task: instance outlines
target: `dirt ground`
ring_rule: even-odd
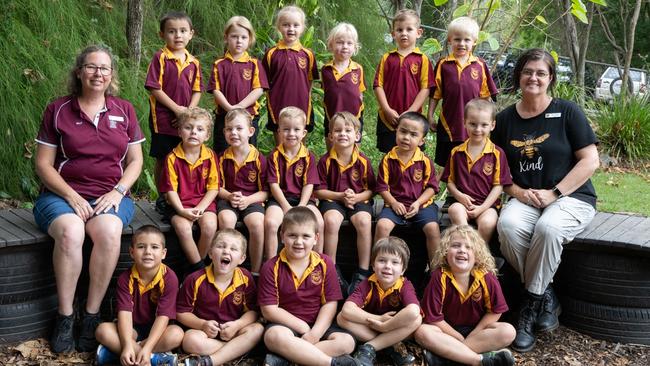
[[[536,346],[533,351],[525,354],[514,353],[518,365],[525,366],[556,366],[560,365],[577,366],[650,366],[650,346],[618,344],[594,339],[561,326],[557,331],[540,335]],[[76,353],[58,357],[50,352],[47,343],[44,339],[38,339],[11,346],[4,345],[0,347],[0,365],[30,366],[35,365],[41,366],[72,365],[89,365],[93,363],[94,357],[93,353]],[[229,366],[253,366],[261,363],[261,358],[242,358],[229,364]],[[415,366],[422,365],[421,352],[416,346],[409,345],[409,349],[417,358]],[[388,365],[382,362],[377,365]],[[180,362],[184,359],[182,355]]]

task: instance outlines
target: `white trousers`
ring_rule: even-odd
[[[552,280],[561,261],[562,246],[572,241],[578,234],[582,232],[595,216],[595,209],[590,204],[571,197],[563,197],[542,210],[525,204],[512,197],[501,210],[497,226],[501,251],[507,260],[521,276],[521,280],[527,290],[531,293],[541,295]]]

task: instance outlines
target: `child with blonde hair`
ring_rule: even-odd
[[[268,88],[266,74],[258,59],[251,57],[247,51],[255,42],[255,32],[249,20],[242,16],[234,16],[227,21],[224,30],[224,41],[226,45],[225,55],[214,62],[207,91],[213,94],[216,106],[215,113],[214,151],[218,153],[223,152],[228,146],[222,131],[224,127],[226,114],[233,109],[244,108],[252,117],[252,124],[254,132],[249,141],[252,145],[257,146],[257,139],[259,115],[259,106],[258,100],[262,95],[264,90]]]
[[[498,321],[501,315],[508,310],[498,279],[494,259],[478,232],[469,225],[455,226],[450,227],[444,232],[438,249],[435,253],[431,265],[434,270],[421,302],[424,315],[423,323],[415,333],[416,341],[425,348],[424,356],[426,365],[437,365],[436,356],[467,365],[496,366],[501,365],[513,366],[515,361],[509,350],[503,348],[511,344],[516,334],[514,327],[507,323]]]
[[[307,117],[306,132],[312,131],[314,126],[314,120],[311,101],[311,82],[319,78],[315,55],[310,49],[303,47],[299,40],[305,29],[306,16],[303,10],[297,6],[289,5],[279,10],[276,19],[276,27],[283,38],[275,46],[267,50],[262,61],[269,81],[269,88],[267,95],[268,121],[266,127],[273,132],[276,146],[280,143],[278,135],[279,114],[285,107],[293,106],[302,110]]]
[[[363,67],[350,58],[356,55],[360,47],[356,28],[350,23],[339,23],[330,31],[327,41],[327,48],[333,55],[333,59],[323,66],[321,70],[324,95],[323,100],[325,113],[324,126],[324,133],[327,137],[329,133],[329,123],[337,112],[349,112],[359,120],[361,125],[360,129],[359,142],[363,128],[363,112],[364,108],[363,93],[366,89],[364,79]],[[328,137],[326,141],[328,151],[332,146],[332,140]]]

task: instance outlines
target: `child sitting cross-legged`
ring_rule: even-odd
[[[508,310],[496,273],[494,260],[477,231],[470,226],[452,226],[445,231],[431,265],[434,270],[421,302],[425,320],[415,333],[415,340],[425,348],[424,356],[426,365],[440,365],[442,358],[468,365],[495,366],[513,366],[515,361],[509,350],[503,348],[511,344],[515,337],[516,332],[512,325],[498,321],[502,313]]]
[[[260,323],[256,322],[258,318],[255,283],[250,272],[240,266],[246,258],[246,238],[235,229],[223,229],[218,231],[208,251],[212,264],[189,275],[184,281],[177,304],[177,319],[188,328],[183,339],[183,349],[199,356],[193,356],[185,360],[185,366],[203,366],[220,365],[237,358],[249,351],[261,340],[264,329]]]
[[[410,281],[403,276],[409,261],[410,253],[408,246],[402,239],[392,236],[387,238],[380,239],[372,248],[371,258],[374,274],[360,283],[356,290],[349,296],[337,318],[338,324],[349,331],[360,341],[366,342],[359,346],[355,356],[364,366],[373,366],[377,350],[386,349],[396,365],[410,365],[416,360],[411,354],[403,355],[396,350],[395,344],[410,336],[421,325],[420,307],[414,288]]]

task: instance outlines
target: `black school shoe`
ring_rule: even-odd
[[[358,346],[357,350],[354,354],[354,359],[357,360],[360,365],[365,366],[373,366],[376,358],[376,352],[375,348],[371,345],[366,343]]]
[[[510,351],[506,349],[502,349],[486,357],[485,353],[483,359],[481,362],[481,366],[512,366],[515,364],[515,360]]]
[[[412,354],[408,353],[402,343],[401,342],[397,344],[389,347],[384,350],[385,353],[389,355],[395,366],[404,366],[413,365],[415,362],[415,358]],[[403,353],[399,351],[400,348],[404,348],[404,352]]]
[[[349,355],[340,355],[342,356],[337,356],[332,358],[330,365],[333,366],[364,366],[358,360]]]
[[[74,351],[75,347],[73,335],[74,315],[65,316],[60,314],[57,314],[56,321],[50,340],[50,344],[51,348],[54,353],[69,353]]]
[[[274,353],[267,353],[264,359],[264,361],[263,365],[266,366],[287,366],[289,365],[289,361],[282,357]]]
[[[98,345],[98,343],[95,338],[95,331],[100,322],[100,313],[92,314],[85,312],[82,318],[80,329],[79,340],[77,346],[77,350],[80,352],[88,352],[95,351]]]
[[[554,330],[559,327],[559,322],[558,317],[561,312],[561,305],[550,283],[542,296],[542,304],[536,322],[536,329],[539,331],[546,332]]]

